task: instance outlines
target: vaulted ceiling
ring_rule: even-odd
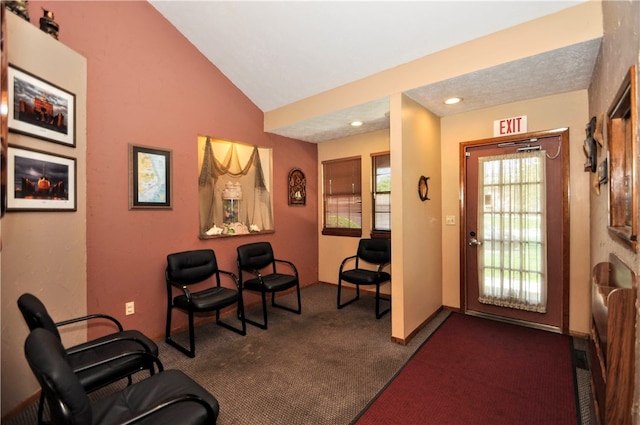
[[[150,0],[151,4],[266,114],[295,103],[462,44],[578,5],[584,1],[346,1],[172,1]],[[600,42],[598,37],[485,68],[407,89],[403,92],[439,117],[522,100],[588,88]],[[269,130],[275,133],[314,143],[388,127],[389,98],[382,97],[359,104],[310,117]],[[443,98],[452,95],[461,96],[466,100],[452,109],[443,105]],[[349,127],[348,123],[356,119],[365,121],[367,125],[359,128]],[[530,43],[536,43],[537,34],[531,34]],[[493,52],[481,52],[489,57]]]

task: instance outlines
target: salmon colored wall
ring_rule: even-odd
[[[317,199],[316,145],[264,133],[262,112],[147,2],[48,2],[30,1],[32,23],[41,15],[41,7],[52,10],[60,27],[59,41],[85,56],[88,62],[87,213],[87,312],[107,312],[121,319],[125,328],[138,328],[153,338],[163,337],[166,309],[164,271],[167,253],[191,249],[213,248],[221,268],[236,271],[236,247],[241,244],[265,240],[272,243],[277,257],[289,259],[297,265],[303,286],[318,281]],[[200,134],[273,148],[273,190],[275,233],[203,241],[198,239],[197,156],[197,138]],[[173,210],[128,210],[128,146],[129,142],[173,150]],[[303,207],[288,207],[286,187],[288,172],[295,167],[301,168],[307,174],[307,205]],[[129,301],[135,301],[135,315],[124,316],[124,304]],[[185,326],[186,320],[177,320],[175,326]],[[246,302],[251,303],[258,299],[250,296]],[[90,329],[89,336],[99,331]]]

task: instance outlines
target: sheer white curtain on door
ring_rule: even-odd
[[[546,188],[545,170],[546,151],[531,151],[479,158],[478,186],[479,190],[478,203],[478,238],[484,243],[478,247],[479,281],[479,301],[483,303],[543,313],[546,312],[547,292],[546,263]]]

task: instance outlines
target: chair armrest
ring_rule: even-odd
[[[218,268],[219,273],[230,277],[234,282],[237,288],[240,289],[240,285],[238,277],[233,273],[231,272],[219,269]]]
[[[339,270],[339,274],[342,273],[344,267],[349,260],[352,260],[357,258],[357,255],[353,255],[346,258],[341,262]],[[357,265],[356,266],[357,268]]]
[[[164,368],[159,358],[149,352],[145,351],[130,351],[102,360],[98,362],[83,366],[73,370],[75,374],[85,371],[104,365],[116,360],[120,359],[134,356],[138,356],[147,357],[149,361],[155,363],[155,364],[159,372],[163,372]]]
[[[189,290],[187,285],[182,284],[175,282],[171,281],[167,276],[166,280],[168,283],[167,289],[169,294],[170,294],[170,286],[172,286],[183,291],[185,296],[190,303],[191,299],[191,294]]]
[[[215,414],[210,405],[199,396],[191,394],[186,394],[182,395],[176,396],[167,399],[155,406],[140,413],[134,417],[118,425],[128,425],[136,423],[152,415],[160,413],[165,409],[179,403],[188,402],[194,402],[203,406],[207,413],[208,423],[215,423]]]
[[[388,265],[390,265],[390,262],[385,262],[387,263],[383,263],[378,266],[377,273],[379,274],[384,270],[382,269]]]
[[[297,277],[298,273],[296,266],[291,262],[291,261],[279,259],[274,259],[274,263],[282,263],[288,265],[292,270]]]
[[[105,314],[93,314],[66,320],[54,323],[58,327],[59,327],[80,322],[83,321],[87,321],[93,319],[106,319],[114,323],[118,327],[119,331],[123,332],[123,327],[119,321],[115,318],[109,315]]]
[[[142,349],[141,351],[137,350],[134,352],[150,352],[148,346],[141,340],[137,338],[130,336],[115,336],[107,340],[96,342],[89,341],[81,347],[72,348],[67,351],[67,355],[71,355],[76,354],[109,344],[119,341],[130,341],[138,343]]]

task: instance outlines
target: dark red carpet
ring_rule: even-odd
[[[465,315],[453,313],[424,344],[390,384],[378,396],[354,423],[358,425],[423,424],[445,425],[450,424],[498,425],[535,424],[576,424],[578,420],[576,407],[572,359],[571,337]]]

